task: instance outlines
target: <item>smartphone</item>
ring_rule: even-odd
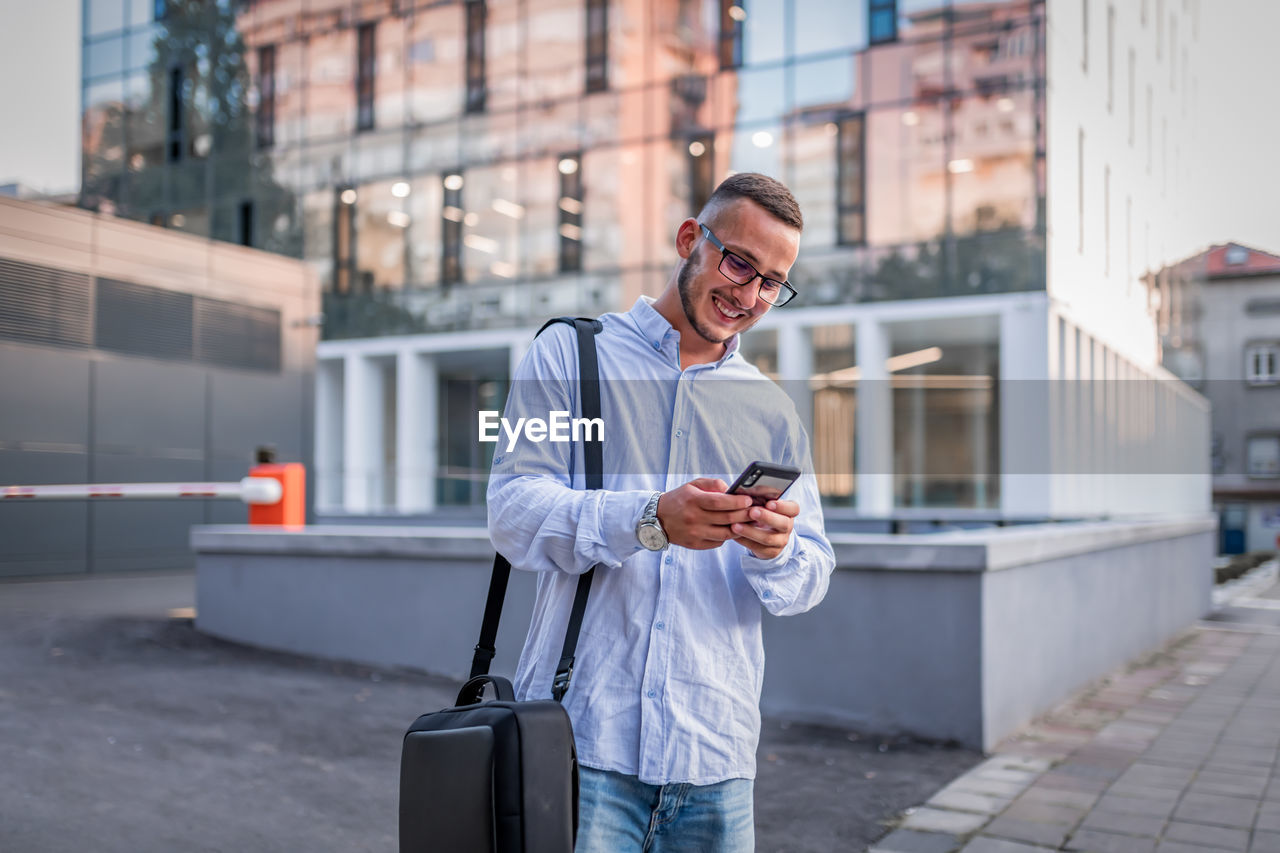
[[[727,491],[731,494],[743,494],[752,497],[753,505],[760,506],[770,501],[779,499],[800,474],[800,469],[788,466],[756,461],[750,463]]]

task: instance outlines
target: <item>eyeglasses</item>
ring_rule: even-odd
[[[760,283],[758,293],[761,299],[774,306],[783,306],[797,295],[797,291],[787,282],[781,282],[766,277],[757,271],[754,266],[738,255],[726,249],[705,224],[698,223],[711,244],[723,253],[719,268],[720,273],[736,285],[747,285],[759,277]]]

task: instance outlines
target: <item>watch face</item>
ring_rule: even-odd
[[[668,542],[667,538],[660,528],[652,524],[640,524],[637,529],[637,536],[642,546],[647,549],[653,551],[661,550],[667,546]]]

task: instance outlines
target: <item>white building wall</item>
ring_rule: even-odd
[[[1200,0],[1047,0],[1047,278],[1050,297],[1096,337],[1133,364],[1146,368],[1160,364],[1156,333],[1141,275],[1197,252],[1206,233],[1191,168],[1208,160],[1197,125],[1198,68],[1207,58],[1198,55]]]

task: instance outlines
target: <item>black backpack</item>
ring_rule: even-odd
[[[420,716],[407,731],[402,748],[399,818],[400,853],[571,853],[576,839],[578,810],[578,773],[572,726],[560,702],[569,687],[576,645],[595,568],[580,576],[552,689],[554,699],[517,702],[509,679],[488,674],[511,565],[503,556],[497,554],[470,677],[460,691],[456,706]],[[555,323],[573,324],[577,332],[583,417],[600,418],[599,378],[594,336],[602,329],[601,321],[585,318],[557,318],[546,323],[538,333]],[[586,488],[602,488],[603,450],[599,440],[584,441]],[[497,699],[481,702],[486,683],[494,687]]]

